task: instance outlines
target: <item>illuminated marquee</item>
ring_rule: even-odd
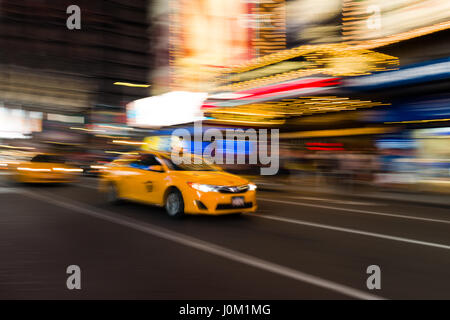
[[[307,96],[299,98],[285,99],[260,103],[255,103],[234,107],[212,108],[204,111],[207,118],[207,123],[219,123],[257,125],[281,125],[302,117],[317,114],[323,114],[332,112],[349,111],[389,105],[390,104],[367,100],[350,99],[346,97],[326,96]]]
[[[372,72],[390,70],[396,68],[399,62],[396,57],[364,49],[355,49],[355,47],[343,44],[322,44],[324,45],[304,46],[279,52],[255,59],[245,64],[229,69],[227,73],[224,73],[221,79],[223,82],[215,89],[218,91],[229,91],[242,90],[259,86],[263,86],[285,81],[289,81],[300,78],[314,75],[351,76],[363,75]]]

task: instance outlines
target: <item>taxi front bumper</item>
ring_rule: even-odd
[[[240,213],[251,213],[257,211],[256,195],[256,191],[250,190],[243,193],[231,193],[209,192],[203,192],[194,190],[196,191],[190,191],[189,194],[184,196],[185,206],[185,213],[190,214],[203,214],[218,215]],[[238,201],[233,201],[236,197]]]

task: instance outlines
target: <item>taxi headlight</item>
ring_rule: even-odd
[[[217,186],[211,185],[201,184],[188,182],[188,185],[193,188],[199,191],[204,192],[217,192]]]
[[[252,191],[256,190],[257,188],[257,186],[255,184],[251,183],[249,185],[248,183],[249,190]]]

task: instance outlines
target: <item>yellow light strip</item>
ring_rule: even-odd
[[[435,122],[450,121],[450,118],[445,118],[447,119],[440,119],[422,120],[412,120],[406,121],[388,122],[383,122],[386,124],[393,124],[410,123],[420,123]]]
[[[0,148],[14,149],[25,150],[33,150],[36,148],[32,147],[20,147],[5,145],[0,145]]]
[[[112,154],[128,155],[138,155],[138,153],[134,152],[126,152],[110,151],[105,151],[105,153]]]
[[[142,142],[132,141],[116,140],[114,140],[111,142],[115,144],[128,145],[143,145],[146,143]]]
[[[146,84],[138,84],[123,82],[115,82],[114,85],[122,86],[133,87],[147,88],[151,86],[152,85]]]
[[[209,119],[204,121],[207,123],[224,123],[240,125],[282,125],[286,122],[283,120],[263,121],[258,121],[240,120],[220,119]]]
[[[82,144],[79,143],[70,143],[66,142],[50,141],[43,141],[41,142],[52,144],[64,145],[73,146],[77,146]]]

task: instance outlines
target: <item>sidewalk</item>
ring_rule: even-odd
[[[256,183],[259,189],[263,191],[278,191],[298,193],[311,193],[335,196],[350,196],[365,199],[387,200],[438,206],[450,207],[450,193],[442,192],[443,193],[432,192],[428,190],[424,190],[423,186],[417,186],[406,188],[380,187],[367,184],[359,183],[350,184],[346,186],[329,183],[326,183],[323,178],[309,177],[305,178],[293,177],[286,178],[263,176],[247,176],[252,182]]]

